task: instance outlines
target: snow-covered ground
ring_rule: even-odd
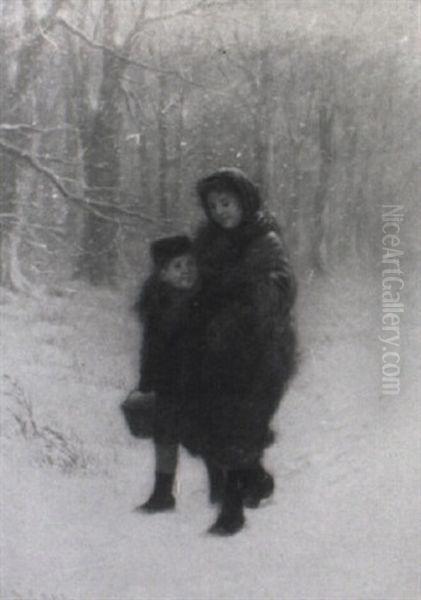
[[[205,474],[201,463],[182,453],[178,481],[178,505],[175,513],[149,516],[133,512],[133,507],[148,496],[152,480],[153,458],[150,442],[130,439],[117,407],[136,380],[139,332],[127,298],[80,288],[39,300],[1,293],[1,488],[0,503],[1,529],[0,579],[2,600],[413,600],[421,598],[421,496],[420,329],[416,327],[413,312],[421,299],[409,295],[401,333],[402,387],[400,396],[381,397],[380,305],[374,281],[361,277],[303,281],[298,310],[302,355],[300,370],[275,420],[278,441],[267,454],[267,466],[276,474],[277,486],[273,501],[256,511],[247,511],[247,529],[232,538],[218,539],[205,533],[215,516],[207,501]]]

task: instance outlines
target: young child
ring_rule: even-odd
[[[137,509],[151,513],[173,509],[175,505],[173,490],[178,454],[179,432],[179,409],[182,398],[183,345],[183,334],[188,323],[190,306],[197,282],[197,269],[192,253],[192,244],[188,237],[183,235],[162,238],[152,243],[151,252],[153,263],[153,271],[143,286],[139,306],[139,312],[143,327],[143,334],[139,391],[145,394],[155,392],[155,411],[153,429],[153,437],[155,449],[155,482],[151,497]]]

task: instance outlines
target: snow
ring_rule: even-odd
[[[302,356],[300,369],[276,417],[277,443],[267,452],[266,465],[276,474],[277,488],[274,498],[264,507],[247,511],[246,530],[231,538],[215,538],[206,533],[216,514],[207,501],[205,472],[200,462],[181,452],[176,512],[170,514],[142,515],[132,509],[147,497],[152,483],[153,457],[150,442],[130,439],[117,407],[136,380],[139,331],[130,307],[130,295],[76,288],[72,294],[34,299],[1,292],[1,495],[0,587],[2,600],[241,600],[413,600],[421,598],[421,451],[419,391],[420,371],[420,329],[414,326],[413,314],[419,298],[409,298],[402,333],[402,360],[404,367],[399,397],[380,395],[381,348],[377,336],[382,312],[370,277],[311,279],[302,283],[298,311]],[[11,410],[26,424],[25,436]]]

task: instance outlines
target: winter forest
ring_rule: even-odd
[[[397,200],[415,208],[420,143],[417,2],[360,2],[248,0],[183,2],[176,0],[89,2],[3,0],[1,26],[1,158],[2,192],[1,229],[2,285],[20,290],[41,282],[56,283],[76,279],[107,286],[134,276],[147,239],[160,233],[189,228],[196,219],[194,183],[198,176],[222,165],[238,165],[257,181],[283,225],[297,265],[320,273],[346,261],[376,265],[378,251],[375,234],[379,204]]]
[[[418,0],[0,0],[0,439],[2,482],[0,493],[0,596],[6,600],[200,600],[378,600],[421,599],[420,460],[420,253],[420,49],[421,7]],[[277,440],[266,461],[278,479],[274,500],[255,514],[249,528],[236,539],[210,541],[203,535],[213,510],[207,503],[202,465],[185,453],[178,481],[180,504],[174,516],[143,517],[130,512],[149,487],[153,460],[149,444],[129,437],[117,408],[137,378],[140,331],[132,307],[149,264],[149,242],[163,234],[193,232],[202,217],[195,193],[195,181],[222,166],[238,166],[252,178],[281,225],[298,282],[297,323],[300,341],[300,368],[275,419]],[[398,266],[399,288],[392,338],[384,326],[386,266]],[[384,379],[398,376],[399,395],[385,394]],[[385,263],[385,245],[400,249],[396,259]],[[387,220],[395,220],[394,239],[384,241]],[[395,352],[394,367],[384,360],[388,350]]]

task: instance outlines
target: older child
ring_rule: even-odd
[[[273,492],[273,477],[260,464],[271,433],[270,422],[294,369],[295,359],[295,338],[291,312],[295,297],[295,284],[282,241],[278,224],[264,208],[256,187],[239,169],[222,169],[198,183],[197,190],[207,221],[194,240],[195,254],[201,279],[201,300],[203,319],[204,342],[202,351],[199,398],[204,411],[198,411],[204,444],[202,453],[207,463],[224,474],[225,484],[219,516],[209,531],[221,535],[233,534],[242,528],[244,523],[243,505],[255,506]]]
[[[180,403],[182,399],[183,371],[183,334],[187,329],[190,303],[194,292],[197,278],[197,269],[192,253],[192,244],[187,236],[173,236],[156,240],[150,248],[153,261],[153,271],[143,286],[139,306],[140,317],[143,323],[143,339],[141,357],[141,371],[139,391],[143,393],[155,392],[155,410],[153,432],[155,451],[155,483],[151,497],[137,509],[148,512],[156,512],[174,509],[175,503],[173,489],[178,455]]]

